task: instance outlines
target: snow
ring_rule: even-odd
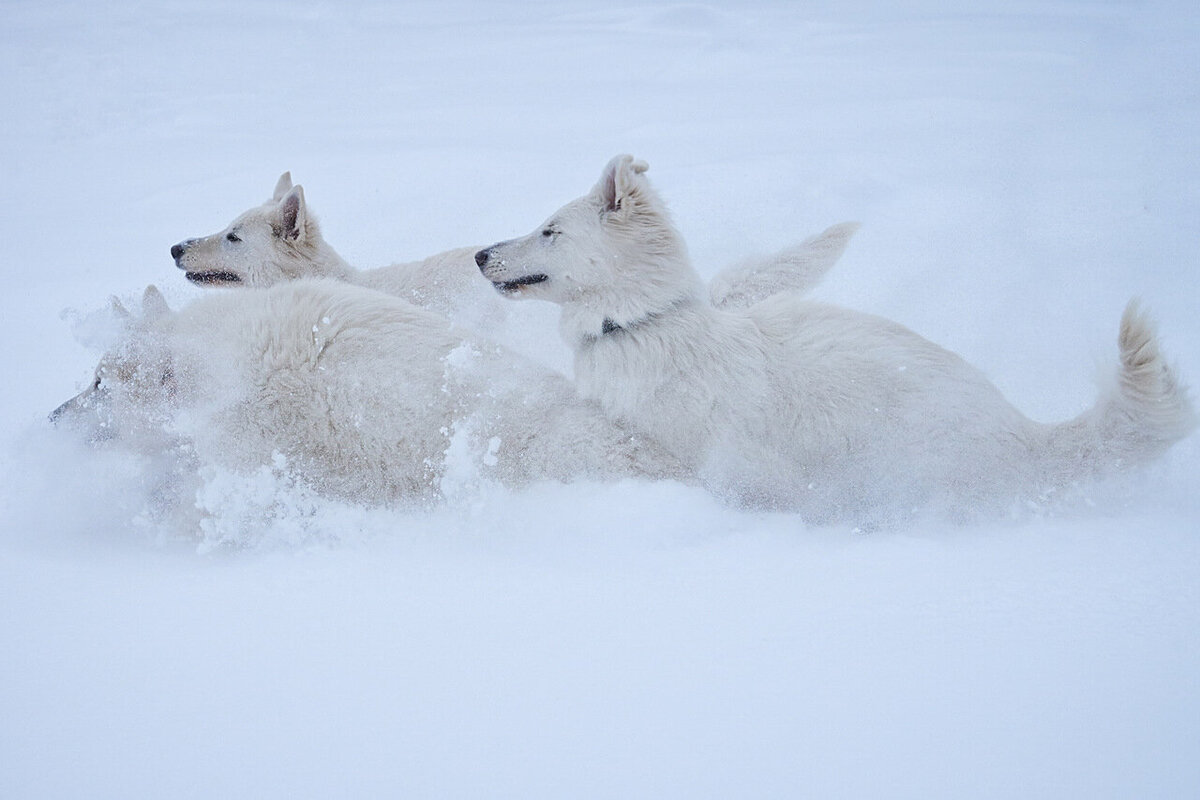
[[[198,505],[209,514],[187,539],[146,512],[148,465],[79,447],[48,430],[45,414],[85,385],[98,357],[109,294],[131,301],[154,282],[175,306],[195,297],[167,256],[174,241],[218,230],[292,170],[332,242],[352,264],[368,267],[521,234],[591,185],[609,156],[626,151],[645,159],[705,275],[748,254],[786,246],[843,219],[864,224],[818,296],[896,319],[979,365],[1027,414],[1046,421],[1070,417],[1091,402],[1094,374],[1114,361],[1117,319],[1128,296],[1143,297],[1185,379],[1200,376],[1200,288],[1194,260],[1200,221],[1199,13],[1192,3],[792,3],[694,4],[263,2],[85,4],[9,2],[0,47],[5,124],[0,127],[0,256],[5,382],[0,442],[0,797],[126,797],[520,796],[525,797],[1191,797],[1200,791],[1200,443],[1194,435],[1138,480],[1097,494],[1094,508],[1056,517],[964,527],[933,523],[867,534],[723,507],[700,490],[669,483],[549,485],[518,493],[460,483],[452,504],[420,512],[390,512],[325,501],[283,481],[277,463],[250,477],[207,473]]]

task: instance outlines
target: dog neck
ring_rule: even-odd
[[[350,265],[324,240],[320,239],[311,250],[301,256],[307,263],[313,277],[325,277],[343,280],[350,280],[357,271]]]
[[[593,346],[602,341],[614,339],[650,328],[681,311],[696,304],[695,298],[688,296],[680,296],[663,308],[658,310],[649,312],[638,318],[627,322],[618,323],[610,316],[602,317],[598,331],[584,331],[581,336],[581,344],[585,347]]]

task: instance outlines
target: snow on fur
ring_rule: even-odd
[[[1025,418],[979,371],[954,354],[885,319],[782,293],[745,308],[714,308],[705,298],[682,239],[645,176],[648,165],[627,155],[613,158],[590,193],[560,209],[530,235],[491,246],[478,255],[486,276],[510,295],[548,300],[562,305],[562,332],[575,353],[576,376],[581,393],[598,401],[612,419],[641,429],[703,475],[711,488],[737,502],[757,507],[801,510],[808,520],[888,521],[931,506],[955,518],[998,513],[1063,492],[1077,483],[1151,460],[1192,428],[1191,408],[1144,318],[1131,306],[1122,322],[1119,390],[1104,392],[1093,409],[1074,421],[1048,427]]]
[[[469,462],[480,478],[512,488],[543,480],[681,477],[680,464],[650,441],[608,421],[595,403],[579,398],[564,378],[451,326],[446,320],[389,295],[335,281],[303,280],[266,289],[213,293],[172,313],[153,286],[145,292],[143,317],[130,321],[120,344],[105,356],[90,387],[54,412],[60,422],[82,428],[90,437],[137,451],[168,450],[167,442],[182,437],[198,468],[216,467],[250,475],[266,467],[287,471],[323,495],[371,504],[420,504],[440,497],[448,464]]]

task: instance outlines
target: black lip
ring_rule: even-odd
[[[493,284],[501,293],[511,293],[524,286],[537,284],[549,280],[547,275],[538,273],[525,276],[509,281],[494,281]]]
[[[186,272],[185,277],[190,281],[197,284],[206,285],[211,285],[227,283],[242,283],[241,276],[231,272],[217,270],[219,271],[197,272]]]

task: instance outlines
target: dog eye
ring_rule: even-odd
[[[229,232],[225,238],[231,242],[242,242],[241,238],[234,232]]]
[[[556,234],[558,232],[554,229],[549,227],[540,232],[542,236],[548,238]]]

